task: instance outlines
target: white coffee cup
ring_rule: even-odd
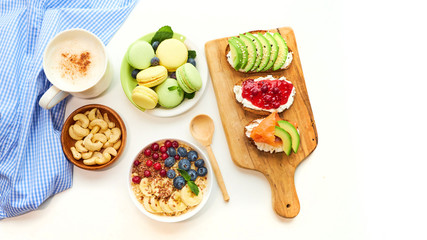
[[[111,80],[109,69],[109,62],[105,46],[97,36],[87,30],[81,29],[70,29],[57,34],[48,44],[45,50],[43,58],[43,67],[46,77],[53,84],[43,95],[39,101],[39,105],[46,109],[50,109],[70,94],[80,98],[92,98],[98,96],[109,87]]]

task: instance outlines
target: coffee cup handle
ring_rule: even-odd
[[[40,99],[39,101],[39,105],[43,108],[46,109],[50,109],[69,95],[69,93],[67,92],[65,92],[52,85],[43,95]]]

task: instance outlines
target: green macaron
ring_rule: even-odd
[[[129,64],[130,65],[134,68],[139,69],[145,69],[151,66],[151,58],[155,57],[154,49],[152,47],[148,42],[140,40],[138,40],[129,46],[127,53],[127,60]]]
[[[189,63],[185,63],[177,69],[176,74],[177,80],[179,85],[184,91],[188,93],[192,93],[201,89],[202,85],[202,81],[201,76],[199,72],[194,65],[193,65]]]
[[[178,84],[176,80],[172,78],[167,78],[166,80],[155,88],[155,92],[157,93],[158,97],[158,102],[162,107],[169,108],[173,108],[177,106],[183,101],[184,95],[183,90],[179,89]]]

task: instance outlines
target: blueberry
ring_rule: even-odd
[[[207,173],[207,168],[205,167],[199,167],[197,170],[198,177],[199,176],[205,176]]]
[[[204,166],[204,160],[203,159],[200,159],[196,160],[194,164],[195,164],[195,166],[199,168],[200,167]]]
[[[171,169],[167,171],[167,177],[171,179],[175,178],[176,174],[176,172],[172,169]]]
[[[156,51],[159,44],[159,41],[155,41],[151,43],[152,47],[153,47],[154,51]]]
[[[187,62],[195,66],[196,66],[196,62],[194,58],[188,58]]]
[[[172,72],[169,77],[175,79],[177,79],[176,74],[176,72]]]
[[[175,148],[171,147],[170,146],[167,150],[167,154],[171,157],[174,157],[176,155],[176,151]]]
[[[187,159],[183,159],[179,161],[178,165],[179,169],[185,170],[186,171],[190,169],[191,165],[190,161]]]
[[[180,157],[186,157],[187,155],[187,150],[183,147],[179,147],[178,149],[178,153]]]
[[[134,69],[131,74],[134,79],[136,79],[137,74],[141,71],[138,69]]]
[[[157,57],[153,57],[151,60],[151,66],[155,66],[159,65],[159,58]]]
[[[174,187],[180,190],[181,189],[185,186],[186,182],[184,178],[181,176],[177,176],[179,177],[174,178],[173,183]]]
[[[187,156],[190,161],[196,161],[198,157],[198,153],[196,151],[192,150],[190,151],[189,151]]]
[[[170,157],[166,158],[164,163],[165,167],[172,167],[175,163],[175,159],[173,157]]]
[[[190,180],[193,181],[195,181],[198,176],[197,172],[193,169],[188,170],[187,172],[190,176]]]

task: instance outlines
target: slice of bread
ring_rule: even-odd
[[[278,71],[283,70],[289,68],[293,59],[293,53],[289,47],[290,46],[287,46],[288,52],[286,61],[284,65],[280,68],[275,71]],[[252,69],[246,72],[243,67],[238,69],[239,72],[250,73],[266,73],[275,72],[272,66],[267,69],[263,69],[259,70],[255,69]],[[235,70],[231,60],[230,57],[231,57],[230,52],[230,48],[229,44],[228,44],[225,50],[225,54],[226,60],[229,64],[232,69]],[[269,31],[263,30],[255,30],[253,31],[247,32],[251,34],[256,36],[258,33],[263,35],[267,33]],[[236,36],[234,37],[238,37],[240,36]],[[273,34],[272,32],[269,33]],[[279,57],[280,56],[276,57],[279,58]],[[285,41],[286,43],[286,38]]]
[[[255,76],[250,78],[246,78],[242,79],[234,85],[233,92],[234,92],[236,101],[241,104],[244,110],[251,112],[258,115],[268,115],[275,111],[279,113],[283,112],[287,109],[292,105],[294,100],[294,96],[296,92],[295,88],[294,86],[290,95],[287,103],[285,104],[289,105],[280,109],[280,107],[276,109],[265,109],[257,108],[256,106],[244,105],[248,103],[246,99],[240,98],[241,92],[239,88],[241,89],[244,81],[252,79],[257,80],[281,79],[287,81],[285,77],[281,77],[277,78],[272,76],[273,75],[269,75],[267,76]],[[238,100],[240,99],[241,101]]]

